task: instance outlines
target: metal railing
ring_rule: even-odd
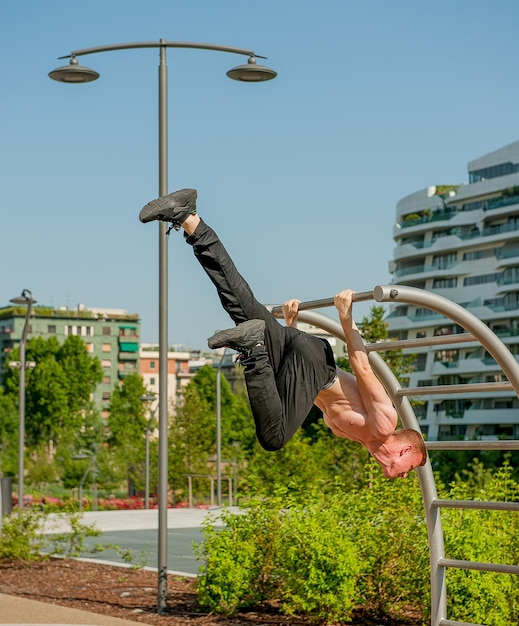
[[[405,303],[427,308],[455,322],[465,330],[466,334],[365,344],[371,365],[392,400],[404,427],[420,431],[420,426],[408,397],[414,396],[487,391],[513,390],[519,398],[519,364],[505,345],[482,321],[457,304],[439,295],[419,289],[401,285],[377,286],[370,292],[362,292],[354,295],[353,302],[372,300],[379,302]],[[403,387],[378,352],[389,350],[475,341],[481,343],[503,371],[509,382],[503,383],[479,383],[459,385],[444,385],[409,388]],[[426,465],[417,469],[425,510],[430,558],[431,604],[431,626],[482,626],[477,624],[447,620],[447,597],[446,568],[453,568],[519,575],[519,566],[452,559],[445,558],[444,536],[441,521],[441,508],[477,509],[519,512],[519,502],[494,502],[439,499],[437,492],[431,464],[429,459]],[[302,302],[299,306],[299,320],[317,326],[344,341],[344,335],[340,323],[314,310],[334,305],[333,298]],[[519,450],[519,440],[497,441],[426,441],[426,449],[431,450]],[[274,306],[271,312],[282,319],[282,306]]]

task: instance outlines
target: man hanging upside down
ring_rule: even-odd
[[[282,325],[254,296],[248,284],[240,274],[215,232],[196,213],[197,192],[193,189],[183,189],[146,204],[140,212],[140,221],[145,223],[155,220],[171,222],[171,229],[183,229],[186,242],[192,246],[195,256],[215,286],[222,304],[237,326],[217,333],[207,341],[211,349],[226,347],[239,351],[259,443],[266,451],[280,450],[291,438],[304,421],[314,404],[322,411],[325,423],[335,435],[360,442],[378,462],[387,478],[406,477],[408,472],[426,463],[427,455],[421,433],[411,429],[396,430],[397,414],[391,401],[371,368],[363,341],[352,316],[353,291],[346,289],[335,296],[334,301],[345,336],[349,358],[355,377],[336,366],[329,342],[296,329],[299,300],[290,300],[282,306],[286,325]]]

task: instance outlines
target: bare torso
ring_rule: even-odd
[[[374,436],[369,427],[369,418],[368,413],[360,395],[356,378],[343,370],[337,367],[337,380],[330,388],[320,391],[315,401],[316,406],[322,411],[325,424],[335,435],[359,442],[372,452],[380,446],[381,436]],[[395,424],[387,431],[387,437],[391,434],[396,424],[396,415]]]

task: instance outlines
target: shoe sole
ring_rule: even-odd
[[[221,331],[212,336],[208,341],[208,345],[210,349],[214,349],[226,347],[239,351],[248,350],[258,344],[264,342],[265,322],[262,320],[250,320],[239,325],[234,328]]]
[[[191,193],[186,191],[187,200],[182,204],[178,204],[172,197],[180,192],[175,192],[154,200],[145,205],[140,212],[139,218],[142,223],[146,223],[153,220],[172,221],[184,220],[187,215],[196,213],[196,199],[197,195],[195,189]]]

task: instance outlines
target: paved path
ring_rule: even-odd
[[[83,523],[102,531],[101,536],[85,538],[84,544],[87,549],[81,556],[90,559],[119,563],[129,562],[136,566],[158,568],[158,510],[149,510],[84,512],[81,519]],[[168,509],[167,538],[167,569],[172,573],[191,576],[196,576],[200,565],[194,554],[193,544],[199,544],[203,538],[201,524],[209,515],[216,519],[217,525],[222,509],[214,507],[208,510],[200,509]],[[70,526],[65,515],[57,514],[50,516],[43,530],[45,534],[61,533],[70,530]],[[105,548],[99,552],[93,551],[96,545],[101,545]],[[236,512],[236,508],[226,509]]]

